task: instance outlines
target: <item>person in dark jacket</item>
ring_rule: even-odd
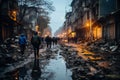
[[[35,32],[31,39],[31,44],[33,45],[34,51],[34,55],[36,59],[37,55],[39,58],[39,47],[41,43],[41,38],[39,37],[37,32]]]
[[[24,54],[27,41],[26,36],[23,34],[21,34],[19,38],[19,44],[22,56]]]
[[[47,43],[47,48],[51,48],[51,45],[52,41],[51,37],[47,36],[45,39],[46,45]]]

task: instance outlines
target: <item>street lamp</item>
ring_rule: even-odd
[[[92,7],[89,8],[90,12],[89,14],[90,18],[90,40],[94,40],[92,38],[92,14],[91,10],[92,12],[91,8]]]
[[[87,22],[86,20],[85,26],[89,28],[89,37],[91,41],[92,39],[92,24],[91,17]]]
[[[86,26],[89,27],[89,39],[92,40],[93,40],[92,37],[92,12],[91,5],[90,3],[90,7],[86,7],[85,4],[81,6],[85,9],[83,10],[89,11],[89,19],[86,23]]]

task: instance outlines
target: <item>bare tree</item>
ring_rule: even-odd
[[[54,12],[54,7],[52,5],[52,1],[48,0],[18,0],[19,8],[18,22],[20,22],[23,26],[25,22],[30,23],[29,21],[31,21],[32,16],[33,17],[35,18],[38,20],[39,23],[39,20],[45,21],[44,22],[44,27],[46,27],[45,24],[46,26],[49,22],[49,17],[48,19],[49,12],[50,14],[53,10]],[[26,16],[28,16],[29,14],[29,20],[26,20],[25,17]],[[44,18],[44,14],[45,15],[46,15],[47,18]],[[36,18],[40,18],[41,19],[38,19]],[[43,18],[42,18],[39,17],[43,17]],[[35,14],[32,14],[33,13]],[[33,15],[30,15],[31,14]],[[35,16],[37,17],[34,17]]]
[[[49,24],[49,20],[50,21],[48,16],[39,16],[38,20],[37,21],[37,22],[40,27],[40,32],[43,33],[43,30],[50,25],[47,24]]]

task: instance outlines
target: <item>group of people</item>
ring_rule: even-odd
[[[47,36],[45,39],[45,43],[46,41],[47,48],[51,48],[52,44],[54,46],[55,44],[56,46],[58,42],[58,38],[56,37],[50,38],[52,37]]]
[[[39,34],[36,32],[35,31],[31,39],[31,46],[32,44],[34,51],[34,55],[36,59],[37,55],[39,58],[39,50],[40,46],[44,44],[45,43],[47,47],[47,48],[51,48],[52,44],[53,46],[56,45],[57,45],[58,40],[59,39],[55,37],[51,38],[52,37],[48,36],[44,38],[43,38],[37,35]],[[21,34],[19,38],[19,43],[22,56],[24,54],[27,42],[27,39],[25,35],[23,34]]]

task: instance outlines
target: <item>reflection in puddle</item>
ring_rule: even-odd
[[[34,61],[34,65],[31,73],[31,78],[32,76],[33,80],[38,80],[40,78],[41,74],[41,70],[39,66],[39,59],[35,59]]]
[[[6,79],[0,79],[3,80],[19,80],[19,71],[18,70],[14,70],[13,72],[6,73],[6,75],[9,75],[4,78]]]
[[[53,55],[55,54],[50,55],[55,57],[51,59],[35,59],[33,60],[32,58],[31,62],[18,69],[17,69],[14,71],[7,73],[5,78],[1,79],[2,80],[72,80],[71,75],[72,75],[72,71],[70,71],[70,70],[66,68],[66,62],[65,62],[63,57],[61,55],[57,54]]]
[[[45,70],[47,71],[45,72],[50,72],[54,75],[48,77],[50,78],[47,80],[73,80],[71,78],[72,72],[66,68],[65,62],[63,58],[58,54],[56,57],[56,59],[51,59],[49,64],[47,65]]]

